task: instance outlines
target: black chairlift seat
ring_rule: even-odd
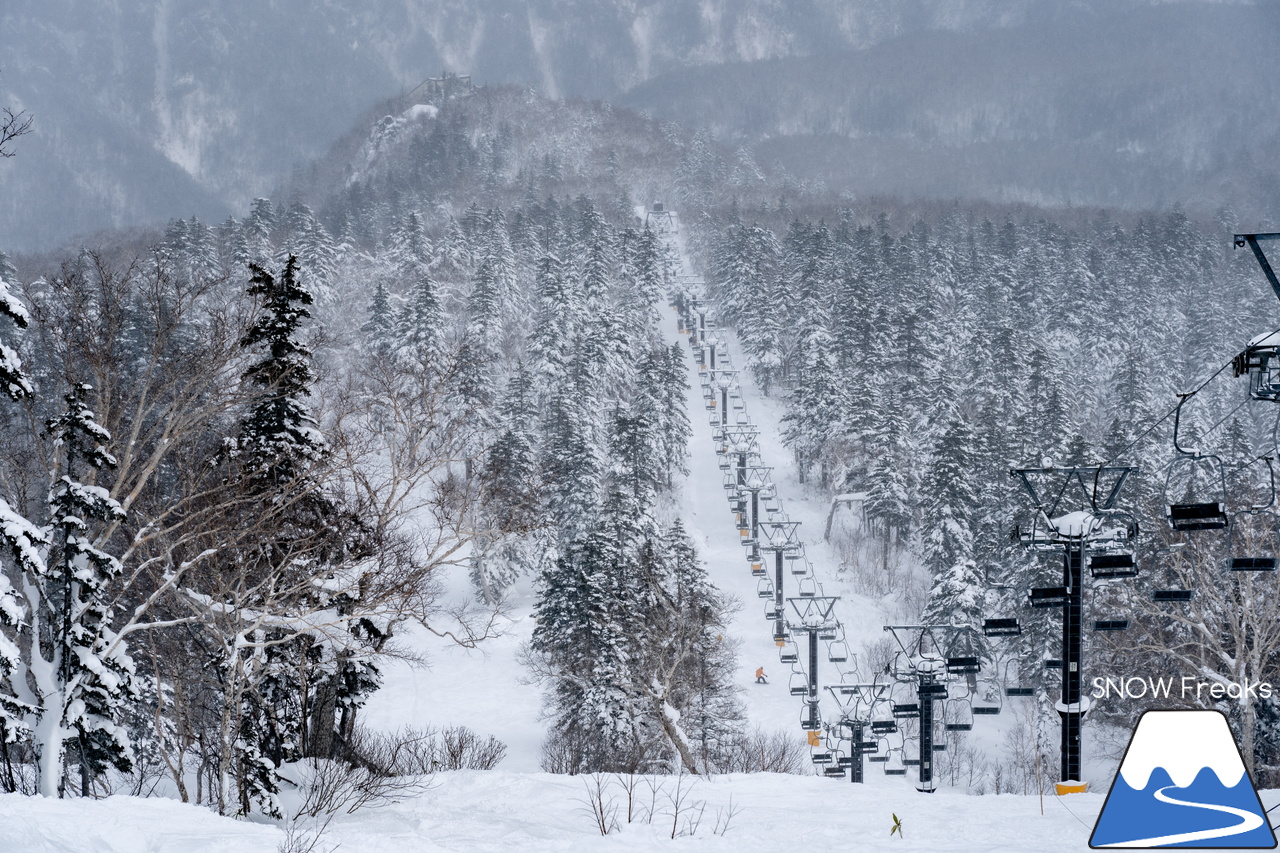
[[[995,618],[984,620],[983,629],[984,635],[988,637],[1017,636],[1021,634],[1021,629],[1018,620],[1014,618]]]
[[[973,722],[956,722],[954,723],[947,723],[945,727],[945,731],[971,731],[973,727]]]
[[[1093,630],[1096,632],[1114,632],[1127,630],[1129,626],[1129,620],[1120,619],[1118,620],[1095,620],[1093,624]]]
[[[965,657],[952,657],[947,659],[946,665],[948,673],[957,674],[974,674],[980,672],[980,663],[979,658],[972,656]]]
[[[772,583],[766,579],[760,581],[757,587],[757,594],[759,598],[764,599],[775,598],[774,589]]]
[[[1044,659],[1044,665],[1046,669],[1062,669],[1062,659]]]
[[[905,767],[911,767],[920,766],[921,762],[920,758],[906,758],[902,760]]]
[[[767,572],[761,563],[753,562],[751,565],[751,572],[752,576],[759,577],[767,576]]]
[[[1216,530],[1227,528],[1229,522],[1223,504],[1218,502],[1204,503],[1172,504],[1167,505],[1167,519],[1172,529],[1180,531]]]
[[[832,752],[825,750],[813,752],[811,755],[811,760],[814,765],[827,765],[832,763],[833,759]]]
[[[1091,557],[1090,562],[1090,569],[1092,576],[1096,579],[1107,579],[1130,578],[1135,577],[1138,573],[1133,554],[1129,553],[1116,553],[1114,554],[1098,554]]]
[[[837,639],[839,635],[838,629],[834,626],[825,626],[817,630],[818,639],[824,641],[833,641]]]
[[[893,703],[891,710],[893,716],[898,719],[918,718],[920,714],[920,708],[918,703]]]
[[[894,768],[885,767],[884,774],[888,776],[906,776],[906,767]]]
[[[1005,696],[1010,697],[1033,697],[1035,694],[1035,687],[1022,686],[1005,687]]]
[[[798,661],[798,650],[794,648],[787,648],[785,645],[779,653],[780,661],[782,663],[793,663]]]
[[[836,765],[842,769],[846,769],[853,766],[854,762],[854,758],[849,755],[844,755],[842,754],[837,756]]]
[[[880,735],[897,733],[898,727],[896,722],[889,720],[879,720],[871,722],[871,733]]]
[[[877,763],[887,763],[889,759],[889,755],[874,755],[868,757],[867,760],[868,762]]]
[[[844,778],[846,774],[846,766],[842,766],[838,764],[830,764],[823,769],[823,776],[831,778]]]
[[[1000,705],[983,705],[975,704],[972,708],[973,715],[992,716],[1000,714],[1002,709]]]
[[[1069,596],[1066,587],[1051,587],[1049,588],[1032,588],[1029,593],[1029,600],[1032,607],[1050,607],[1063,605]]]
[[[1158,603],[1188,602],[1193,598],[1193,591],[1188,589],[1164,589],[1153,591],[1152,600]]]
[[[1273,571],[1276,569],[1277,561],[1275,557],[1235,557],[1231,559],[1230,568],[1233,571]]]
[[[879,741],[863,741],[857,742],[854,746],[855,750],[863,754],[871,754],[879,751]]]
[[[831,641],[828,647],[828,661],[834,663],[842,663],[847,661],[849,657],[849,652],[847,643],[843,641]]]
[[[947,749],[947,744],[944,742],[937,742],[932,745],[932,751],[936,753],[937,752],[945,752]]]
[[[921,696],[940,700],[948,698],[948,691],[946,683],[932,683],[920,686],[918,692]]]

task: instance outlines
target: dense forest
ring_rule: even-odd
[[[1221,369],[1274,314],[1250,257],[1231,248],[1232,212],[1209,224],[1176,209],[1144,214],[842,198],[681,127],[598,104],[551,102],[519,88],[486,88],[431,105],[398,98],[270,200],[216,224],[188,218],[66,255],[20,256],[0,263],[5,456],[0,474],[0,726],[0,788],[53,795],[167,787],[221,812],[278,815],[281,781],[339,758],[371,798],[439,765],[492,767],[504,746],[473,731],[369,733],[360,714],[411,625],[471,646],[499,631],[508,590],[523,578],[535,585],[534,627],[522,661],[545,695],[542,767],[553,772],[707,772],[777,768],[753,758],[724,630],[734,602],[712,583],[676,508],[689,457],[688,356],[661,329],[658,311],[683,299],[665,245],[636,214],[658,197],[677,202],[694,262],[759,391],[786,401],[785,441],[809,490],[822,496],[857,495],[862,522],[835,531],[845,585],[910,619],[962,621],[1021,615],[1028,630],[1005,645],[977,638],[974,649],[1006,683],[1039,683],[1054,642],[1051,622],[1027,617],[1026,590],[1059,570],[1010,539],[1031,510],[1011,466],[1136,464],[1123,498],[1144,533],[1136,582],[1094,584],[1091,608],[1133,620],[1122,642],[1090,636],[1090,654],[1120,670],[1132,656],[1255,682],[1273,662],[1271,601],[1248,575],[1220,573],[1211,540],[1180,549],[1161,521],[1173,489],[1203,489],[1194,479],[1166,482],[1175,395],[1212,378],[1179,414],[1183,438],[1223,457],[1234,512],[1264,501],[1272,416]],[[1269,772],[1280,744],[1272,702],[1231,704],[1259,770]],[[464,606],[441,594],[440,574],[453,566],[468,571],[475,594]],[[1150,601],[1153,584],[1199,591],[1172,611]],[[859,650],[868,672],[884,666],[883,647]],[[1052,722],[1053,689],[1039,692],[1038,715]]]

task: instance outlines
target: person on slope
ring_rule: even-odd
[[[755,675],[756,679],[756,683],[761,684],[768,684],[765,672],[762,666],[756,670]]]

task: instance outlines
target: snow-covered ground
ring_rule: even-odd
[[[688,804],[706,803],[695,835],[672,838],[671,797],[658,793],[653,823],[644,822],[649,790],[642,784],[645,802],[634,823],[627,824],[625,797],[616,783],[607,790],[617,806],[620,829],[602,838],[587,807],[585,778],[496,770],[440,774],[431,790],[407,801],[334,819],[319,849],[351,853],[513,851],[583,851],[687,849],[749,853],[784,850],[879,850],[972,853],[1084,850],[1103,797],[1097,793],[1044,799],[1042,816],[1038,798],[1008,795],[975,797],[945,789],[925,796],[902,784],[841,785],[822,778],[761,774],[728,776],[694,781]],[[217,817],[204,809],[169,800],[116,797],[101,801],[59,800],[0,795],[0,849],[8,853],[169,853],[274,853],[285,836],[278,827]],[[736,811],[722,837],[714,834],[715,822],[732,808]],[[902,838],[889,836],[894,813],[902,820]],[[676,831],[689,831],[692,810],[681,816]],[[674,794],[674,779],[660,780]]]

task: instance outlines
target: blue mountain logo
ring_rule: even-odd
[[[1170,711],[1145,711],[1138,723],[1089,841],[1091,848],[1155,848],[1178,847],[1248,849],[1271,849],[1277,842],[1224,714],[1215,710]]]

